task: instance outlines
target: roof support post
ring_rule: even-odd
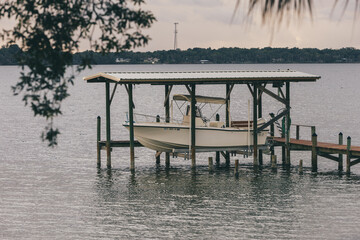
[[[257,167],[259,165],[258,158],[257,133],[257,117],[258,119],[257,113],[258,109],[257,104],[257,99],[258,87],[257,83],[254,83],[253,86],[253,151],[254,151],[253,163],[254,167]]]
[[[190,130],[191,136],[191,147],[190,145],[192,164],[191,166],[194,170],[196,167],[196,153],[195,149],[196,137],[196,114],[195,103],[196,105],[195,92],[196,86],[195,84],[191,84],[191,107],[191,127],[190,125],[191,132]]]
[[[225,112],[226,120],[226,127],[230,127],[230,97],[232,89],[234,85],[228,84],[226,84],[226,108]],[[230,155],[228,151],[227,150],[225,156],[226,166],[229,166],[230,164]]]
[[[258,118],[262,118],[262,92],[259,88],[258,91]],[[261,150],[259,150],[259,155],[258,157],[259,161],[259,165],[262,165],[263,163],[263,151]]]
[[[170,122],[170,114],[169,101],[170,95],[172,88],[172,84],[171,86],[167,85],[165,85],[165,100],[164,104],[165,108],[165,120],[167,123]],[[165,154],[165,162],[166,168],[169,168],[170,166],[170,155],[167,151]]]
[[[128,84],[128,88],[129,110],[129,121],[130,145],[130,170],[132,173],[135,169],[134,147],[134,129],[133,122],[134,124],[133,117],[133,93],[132,84]]]
[[[110,119],[110,83],[108,82],[106,82],[105,86],[107,87],[105,88],[106,94],[106,134],[106,143],[107,161],[107,168],[110,169],[111,167],[111,142],[110,144],[111,138]]]
[[[285,127],[286,151],[286,157],[285,162],[286,166],[290,166],[290,127],[291,123],[290,116],[290,82],[286,82],[286,107],[287,113],[285,119]]]

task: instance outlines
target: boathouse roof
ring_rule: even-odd
[[[85,77],[84,80],[88,82],[111,82],[123,84],[188,84],[192,83],[201,84],[216,84],[233,83],[242,84],[258,82],[261,83],[290,82],[313,82],[320,78],[320,76],[310,74],[291,70],[281,70],[277,71],[185,71],[167,72],[159,71],[155,72],[137,71],[106,72],[97,73],[97,74]]]

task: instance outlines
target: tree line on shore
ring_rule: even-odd
[[[103,54],[91,51],[87,51],[75,53],[73,62],[75,65],[80,63],[80,59],[85,56],[91,59],[91,64],[157,64],[195,64],[202,63],[225,64],[253,63],[360,63],[360,50],[353,48],[329,49],[305,48],[301,49],[297,48],[273,48],[268,47],[264,48],[253,48],[249,49],[241,48],[222,48],[218,49],[204,48],[195,48],[184,50],[163,50],[151,52],[139,52],[127,51],[116,53]],[[0,48],[0,65],[18,65],[17,56],[20,54],[26,54],[16,45]]]

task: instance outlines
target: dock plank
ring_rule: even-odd
[[[322,152],[333,154],[346,154],[347,152],[347,147],[346,145],[342,145],[331,143],[322,142],[318,142],[317,145],[318,150]],[[312,145],[312,141],[310,140],[299,140],[291,138],[290,141],[290,147],[294,150],[311,150]],[[350,151],[351,155],[354,156],[360,156],[360,146],[351,146]],[[284,145],[286,140],[285,138],[275,137],[273,139],[275,145]]]

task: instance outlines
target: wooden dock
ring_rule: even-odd
[[[351,139],[349,136],[347,139],[347,145],[342,145],[342,133],[339,134],[339,144],[322,142],[317,142],[317,136],[315,132],[312,136],[312,140],[304,140],[291,138],[289,141],[289,151],[312,151],[312,169],[315,173],[317,170],[317,155],[337,162],[338,164],[338,170],[341,171],[343,170],[343,155],[346,155],[346,172],[350,174],[350,167],[359,163],[360,163],[360,146],[351,146]],[[286,139],[279,137],[272,137],[273,147],[279,146],[286,147]]]

